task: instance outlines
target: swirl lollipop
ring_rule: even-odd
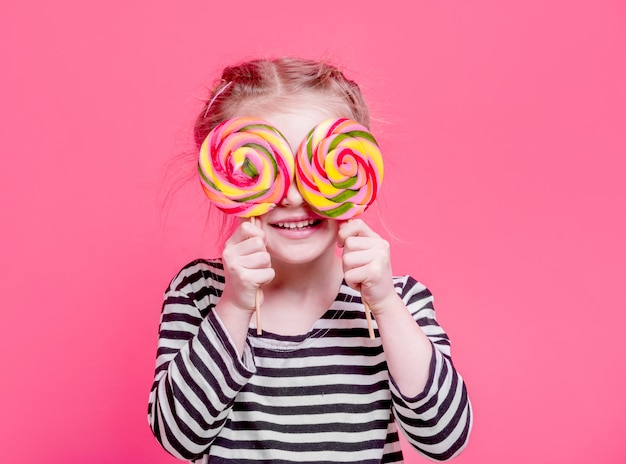
[[[301,145],[296,156],[296,181],[301,194],[305,200],[316,213],[329,218],[340,220],[346,220],[361,214],[376,198],[384,173],[382,157],[376,141],[370,132],[356,121],[342,118],[327,120],[315,127]]]
[[[377,142],[365,127],[353,120],[342,118],[324,121],[313,129],[299,148],[296,157],[296,180],[300,193],[314,211],[321,215],[338,220],[347,220],[360,214],[375,200],[383,178],[383,161]],[[363,299],[370,338],[374,339],[370,308]]]
[[[224,121],[214,128],[207,136],[200,149],[198,168],[202,187],[206,195],[218,208],[227,213],[250,218],[254,224],[254,216],[265,214],[279,203],[286,194],[294,176],[294,158],[289,144],[279,132],[265,121],[248,117],[241,117]],[[260,313],[259,292],[257,288],[255,303],[256,308],[257,334],[262,334]]]
[[[242,217],[251,217],[264,214],[273,208],[286,194],[294,174],[294,160],[289,144],[279,132],[265,121],[248,117],[241,117],[224,121],[214,128],[208,135],[201,146],[198,167],[202,186],[207,197],[222,211]]]

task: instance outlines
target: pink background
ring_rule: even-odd
[[[250,57],[289,54],[335,60],[363,87],[375,118],[373,127],[387,158],[387,177],[379,210],[392,238],[394,268],[424,281],[435,293],[439,317],[452,338],[456,365],[468,381],[476,416],[471,444],[457,463],[625,463],[624,418],[626,411],[626,242],[626,3],[616,0],[503,2],[499,0],[391,2],[303,2],[113,1],[99,3],[76,1],[3,2],[0,12],[2,138],[0,264],[1,330],[0,461],[10,463],[170,463],[177,462],[158,447],[146,424],[147,396],[151,384],[162,291],[175,272],[192,258],[213,255],[212,228],[204,226],[206,203],[195,182],[176,197],[168,210],[160,203],[167,183],[160,177],[166,160],[190,147],[190,128],[208,84],[226,64]],[[409,450],[407,462],[426,462]],[[369,218],[383,232],[376,210]]]

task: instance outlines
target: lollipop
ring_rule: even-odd
[[[327,120],[316,126],[301,145],[296,156],[296,180],[300,193],[314,211],[323,216],[339,220],[346,220],[361,214],[376,198],[383,176],[383,161],[377,142],[367,128],[352,120],[341,118]]]
[[[383,176],[383,161],[377,142],[365,127],[355,121],[343,118],[324,121],[313,129],[298,150],[296,157],[296,180],[300,193],[314,211],[321,215],[338,220],[346,220],[361,214],[376,198]],[[370,309],[367,303],[363,300],[370,339],[374,338]]]
[[[208,135],[201,146],[198,167],[202,187],[206,195],[218,208],[227,213],[250,218],[254,224],[254,216],[265,214],[280,202],[287,192],[294,175],[294,158],[289,144],[279,132],[265,121],[248,117],[241,117],[224,121],[214,128]],[[255,301],[257,325],[257,333],[261,335],[261,324],[259,294],[257,289]]]
[[[242,217],[250,217],[264,214],[273,208],[286,194],[294,174],[294,159],[289,144],[279,132],[265,121],[248,117],[241,117],[224,121],[213,129],[208,135],[201,146],[198,167],[202,186],[207,197],[222,211]]]

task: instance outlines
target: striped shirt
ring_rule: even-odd
[[[176,457],[199,463],[388,463],[403,462],[398,429],[419,452],[434,460],[446,460],[458,454],[467,444],[472,422],[471,408],[464,383],[451,362],[449,338],[435,320],[431,292],[409,276],[393,278],[396,290],[417,322],[432,342],[434,348],[427,385],[422,393],[414,397],[404,396],[388,373],[380,338],[370,339],[360,294],[343,283],[333,304],[306,335],[298,336],[281,336],[264,331],[260,337],[251,327],[244,352],[239,354],[213,309],[220,297],[225,284],[221,261],[196,260],[188,265],[174,278],[165,294],[160,326],[155,377],[149,398],[148,419],[154,434],[164,448]]]

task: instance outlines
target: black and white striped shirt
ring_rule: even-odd
[[[225,283],[221,261],[197,260],[183,268],[166,291],[161,319],[154,383],[149,398],[148,419],[153,432],[164,448],[176,457],[201,463],[382,463],[403,462],[397,427],[402,429],[409,442],[424,455],[436,460],[446,460],[458,454],[466,445],[471,427],[471,408],[464,382],[452,365],[448,337],[435,320],[431,294],[425,287],[408,276],[394,278],[395,288],[434,346],[428,383],[422,394],[412,398],[404,396],[390,377],[379,337],[370,340],[360,294],[343,284],[332,306],[307,334],[300,336],[281,336],[266,332],[259,336],[251,328],[244,352],[240,356],[213,309],[220,297]]]

